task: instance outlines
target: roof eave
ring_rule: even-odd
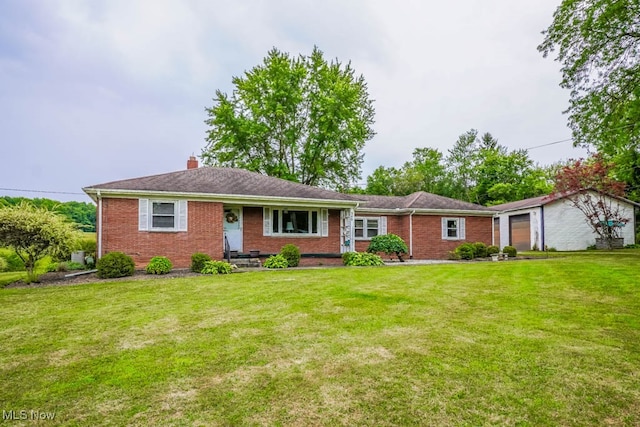
[[[138,197],[175,198],[204,201],[213,201],[234,204],[250,204],[264,206],[277,206],[281,205],[296,206],[338,207],[353,208],[358,205],[359,201],[343,200],[287,197],[271,196],[238,195],[230,194],[201,193],[181,192],[154,191],[144,190],[130,190],[104,189],[87,187],[82,189],[96,202],[99,196],[104,198],[105,196],[117,198]]]
[[[356,213],[404,215],[413,213],[427,215],[450,215],[483,216],[493,216],[498,213],[498,211],[492,210],[476,210],[454,209],[443,209],[397,208],[357,208]]]

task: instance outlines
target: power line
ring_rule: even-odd
[[[28,192],[36,193],[55,194],[77,195],[87,195],[84,193],[73,192],[53,191],[38,190],[24,189],[4,188],[0,188],[0,190],[7,191]]]
[[[567,138],[569,139],[565,139],[548,143],[532,147],[526,148],[523,150],[530,150],[544,147],[548,146],[562,143],[566,142],[573,141],[573,138]]]

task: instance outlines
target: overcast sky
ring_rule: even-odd
[[[558,87],[561,76],[558,63],[542,57],[536,50],[560,0],[517,1],[509,0],[461,0],[453,2],[354,0],[297,1],[271,0],[225,1],[211,0],[0,0],[0,195],[89,201],[83,194],[38,193],[6,190],[19,189],[69,193],[80,193],[83,186],[183,169],[190,154],[199,155],[205,145],[205,107],[211,107],[216,89],[231,93],[231,78],[261,63],[270,48],[307,56],[316,44],[328,58],[350,63],[365,78],[376,109],[375,137],[366,145],[362,181],[378,166],[401,166],[417,147],[434,147],[446,154],[461,133],[473,128],[490,133],[510,149],[535,147],[571,137],[563,110],[567,109],[569,92]],[[586,155],[569,141],[529,151],[531,159],[542,164]]]

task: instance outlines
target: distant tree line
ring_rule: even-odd
[[[417,191],[423,191],[487,206],[499,204],[547,194],[553,190],[553,179],[560,165],[544,167],[537,165],[530,159],[526,150],[509,150],[503,146],[488,132],[479,137],[477,130],[472,129],[461,135],[446,155],[436,149],[427,147],[414,149],[413,159],[399,168],[380,166],[367,178],[366,188],[351,191],[368,194],[404,196]]]
[[[44,208],[58,213],[62,215],[72,222],[78,225],[80,230],[88,232],[95,232],[96,228],[96,206],[92,203],[72,201],[68,202],[62,202],[44,198],[36,198],[32,199],[21,197],[16,197],[2,196],[0,199],[0,208],[7,206],[14,206],[18,205],[22,202],[26,202],[38,208]]]

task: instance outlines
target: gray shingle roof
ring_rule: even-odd
[[[555,198],[551,198],[549,195],[540,196],[503,204],[492,206],[499,211],[511,211],[515,210],[532,208],[541,206],[555,200]]]
[[[482,211],[487,212],[493,209],[478,205],[420,191],[407,196],[383,196],[352,194],[346,194],[292,182],[241,169],[210,167],[199,167],[175,172],[110,182],[84,187],[85,192],[94,193],[98,190],[107,190],[131,192],[158,192],[206,195],[224,195],[322,200],[360,203],[360,207],[385,210],[406,209]]]
[[[105,190],[146,191],[174,193],[213,194],[224,195],[242,195],[264,197],[296,198],[330,200],[350,201],[354,200],[352,196],[320,188],[292,182],[241,169],[208,167],[183,170],[175,172],[143,177],[116,181],[86,187],[84,190]]]
[[[406,196],[385,196],[357,195],[357,199],[366,201],[359,206],[363,208],[380,209],[398,209],[453,210],[476,211],[493,211],[493,208],[483,206],[454,199],[430,193],[420,191]]]

